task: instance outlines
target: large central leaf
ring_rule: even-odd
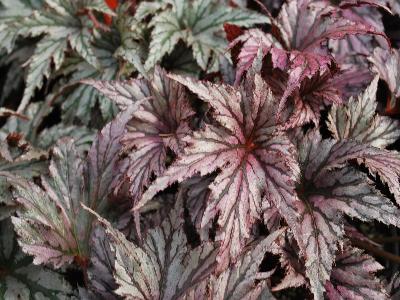
[[[219,232],[216,239],[222,241],[218,259],[221,269],[231,260],[235,261],[249,237],[249,231],[252,224],[262,216],[264,204],[262,199],[265,194],[267,200],[284,210],[293,209],[294,191],[294,183],[298,174],[298,166],[294,156],[295,151],[294,147],[284,133],[280,131],[275,121],[277,103],[267,85],[259,75],[250,76],[245,84],[238,89],[231,86],[199,82],[191,79],[176,76],[172,77],[184,84],[213,108],[213,116],[218,123],[204,125],[203,129],[186,139],[188,146],[178,160],[173,163],[162,176],[158,177],[145,193],[135,209],[139,209],[159,192],[176,181],[180,182],[197,174],[205,175],[219,170],[218,176],[210,184],[211,194],[202,221],[202,227],[218,215]]]

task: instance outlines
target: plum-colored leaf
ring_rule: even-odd
[[[394,49],[388,50],[380,48],[375,48],[373,55],[369,59],[370,62],[373,63],[373,70],[378,73],[380,78],[385,81],[387,85],[390,92],[390,98],[389,98],[387,110],[395,109],[397,104],[396,101],[400,96],[400,55],[398,50]]]
[[[292,0],[283,5],[279,15],[273,24],[279,29],[278,38],[279,42],[274,42],[271,34],[265,34],[258,30],[254,30],[244,33],[244,36],[238,37],[237,41],[244,42],[239,58],[236,82],[240,81],[240,77],[251,65],[260,47],[264,55],[270,52],[273,67],[286,71],[288,75],[287,84],[280,101],[278,113],[282,110],[288,97],[298,88],[304,80],[309,79],[317,75],[321,76],[333,67],[334,62],[324,45],[328,40],[340,40],[350,35],[367,34],[372,34],[386,36],[381,32],[377,31],[373,26],[341,17],[338,13],[338,9],[331,6],[322,1],[302,1]]]
[[[376,35],[350,35],[341,40],[333,40],[329,41],[329,46],[332,50],[332,53],[336,60],[341,63],[360,64],[365,64],[365,56],[370,56],[377,43],[382,47],[387,47],[385,39]],[[375,28],[376,31],[384,32],[384,27],[381,14],[376,7],[366,6],[359,7],[353,5],[345,6],[342,1],[339,6],[343,8],[340,12],[342,17],[354,22],[360,23]],[[354,4],[357,0],[353,1],[351,0]]]
[[[386,2],[385,0],[344,0],[340,1],[340,7],[342,8],[346,8],[350,7],[367,5],[368,6],[374,6],[380,8],[382,8],[390,12],[390,9],[387,7]]]
[[[115,262],[115,252],[110,246],[107,237],[103,228],[99,226],[92,231],[91,241],[92,245],[90,255],[90,260],[87,272],[89,281],[88,289],[95,299],[94,295],[103,299],[115,300],[118,299],[114,292],[118,287],[114,279],[113,274]]]
[[[140,108],[134,107],[129,121],[126,126],[126,133],[122,136],[123,152],[127,156],[119,163],[119,176],[113,181],[117,192],[127,183],[134,204],[141,196],[144,188],[148,185],[153,174],[159,176],[164,172],[168,148],[177,154],[184,148],[183,138],[191,132],[189,125],[190,118],[194,113],[190,106],[187,93],[183,86],[167,77],[165,71],[157,67],[151,81],[143,80],[134,80],[124,83],[114,82],[102,84],[99,90],[112,98],[123,107],[133,107],[132,103],[136,103],[140,100]]]
[[[211,195],[202,219],[202,225],[206,224],[219,213],[218,220],[219,230],[216,239],[222,241],[218,260],[221,269],[240,254],[249,234],[250,226],[262,215],[262,193],[266,195],[267,200],[273,203],[283,211],[293,209],[294,183],[298,174],[298,166],[294,157],[294,148],[285,134],[279,131],[275,116],[277,103],[265,82],[257,75],[249,76],[247,80],[239,89],[226,85],[217,85],[177,76],[172,77],[185,85],[213,108],[213,114],[216,124],[205,124],[204,128],[187,138],[188,146],[183,154],[151,185],[135,208],[137,210],[150,200],[159,192],[175,182],[180,182],[197,174],[204,176],[220,169],[219,174],[210,185]]]
[[[292,0],[286,5],[284,4],[278,18],[278,23],[284,40],[288,48],[307,52],[317,50],[322,44],[328,40],[333,40],[342,39],[346,36],[360,34],[376,34],[385,37],[384,33],[378,31],[372,26],[362,23],[349,20],[338,15],[338,10],[322,1],[302,1]]]
[[[281,235],[275,242],[272,248],[271,252],[279,256],[280,263],[285,271],[285,275],[283,279],[276,285],[272,287],[272,291],[279,291],[291,287],[298,287],[304,285],[308,285],[305,275],[305,267],[299,255],[300,250],[293,236],[293,232],[287,231],[285,235]]]
[[[341,299],[353,299],[362,300],[366,299],[370,300],[377,299],[388,299],[382,283],[374,274],[384,268],[374,259],[374,258],[362,252],[362,250],[346,245],[342,251],[340,251],[336,258],[335,268],[333,268],[330,280],[326,285],[327,294],[327,298],[332,300]]]
[[[198,176],[189,179],[183,182],[180,187],[179,196],[183,198],[184,204],[187,209],[190,216],[191,221],[200,235],[201,238],[204,239],[208,238],[208,232],[212,224],[211,222],[206,224],[202,224],[202,219],[208,203],[211,192],[209,186],[215,178],[212,176],[206,176],[204,177]]]

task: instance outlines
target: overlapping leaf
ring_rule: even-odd
[[[25,112],[24,117],[18,116],[10,116],[5,125],[0,129],[0,137],[6,137],[10,134],[18,133],[23,139],[27,140],[32,147],[43,150],[47,150],[54,146],[58,140],[64,137],[72,137],[79,152],[87,151],[90,147],[95,135],[93,130],[90,129],[83,126],[67,125],[61,123],[42,130],[38,130],[44,117],[47,117],[52,112],[53,108],[48,105],[49,101],[42,102],[30,103]]]
[[[91,215],[81,209],[81,202],[99,212],[104,212],[109,205],[107,199],[114,174],[114,169],[120,147],[119,140],[127,120],[125,115],[121,115],[120,118],[109,124],[99,133],[90,151],[86,160],[80,158],[71,139],[62,139],[53,150],[53,156],[49,168],[50,176],[43,176],[41,181],[43,189],[34,183],[20,178],[10,178],[16,189],[15,196],[23,208],[13,220],[14,225],[19,237],[19,242],[24,252],[34,256],[34,263],[38,264],[45,263],[50,263],[57,267],[74,261],[84,267],[87,263],[89,252],[89,241],[92,225]]]
[[[189,250],[182,226],[182,203],[178,201],[175,208],[159,227],[149,230],[142,246],[138,246],[126,240],[126,238],[106,221],[100,218],[109,239],[109,245],[115,253],[115,278],[119,286],[115,293],[127,299],[223,299],[257,299],[263,293],[272,297],[267,291],[267,279],[273,271],[269,272],[259,272],[259,266],[266,252],[271,250],[272,243],[285,229],[279,230],[260,241],[245,253],[234,267],[218,275],[213,274],[215,267],[216,251],[209,242]]]
[[[283,279],[276,285],[272,287],[272,291],[278,291],[283,290],[287,288],[294,287],[298,287],[304,285],[308,286],[305,274],[305,267],[301,257],[299,254],[300,250],[296,242],[292,232],[287,231],[285,235],[281,235],[275,242],[272,247],[271,252],[279,256],[280,263],[285,271],[285,275]]]
[[[90,86],[84,85],[80,85],[71,92],[65,95],[62,104],[63,116],[63,121],[67,124],[82,124],[89,125],[94,118],[93,113],[97,107],[100,111],[102,119],[107,122],[110,121],[117,115],[118,111],[114,103],[110,101],[100,93]],[[85,61],[81,60],[70,62],[68,70],[72,72],[69,84],[75,84],[80,81],[88,79],[101,80],[113,80],[117,77],[119,70],[118,60],[112,55],[116,49],[116,45],[110,40],[111,36],[105,36],[100,40],[96,40],[94,46],[94,51],[98,59],[101,66],[100,70],[95,68]]]
[[[0,297],[3,299],[58,299],[62,300],[73,299],[77,299],[72,287],[65,279],[63,275],[42,266],[36,266],[32,264],[32,258],[25,255],[21,251],[18,246],[11,222],[8,220],[3,220],[0,224],[0,268],[1,272],[0,281]]]
[[[339,40],[349,35],[366,34],[381,34],[373,27],[363,23],[352,21],[339,15],[338,10],[322,1],[301,1],[293,0],[283,5],[279,15],[273,23],[278,33],[266,34],[258,30],[250,30],[233,42],[234,45],[239,41],[243,43],[239,57],[236,83],[240,80],[243,73],[250,67],[260,48],[264,55],[270,53],[273,68],[287,72],[286,85],[282,92],[279,112],[283,109],[287,98],[300,88],[301,84],[306,80],[311,80],[315,77],[331,77],[330,73],[334,68],[335,63],[327,48],[322,45],[330,40]],[[290,123],[296,124],[300,121],[317,120],[317,115],[322,101],[313,102],[312,100],[307,103],[307,97],[301,98],[294,96],[296,107],[300,106],[299,112]],[[338,103],[337,95],[335,98],[327,97],[323,100],[331,103]]]
[[[9,52],[13,49],[16,41],[20,32],[23,28],[22,22],[24,18],[30,16],[36,10],[41,8],[43,4],[43,0],[30,0],[26,1],[22,0],[2,0],[0,3],[1,4],[0,11],[0,31],[1,49],[4,48]]]
[[[88,283],[89,292],[94,298],[99,297],[102,299],[116,300],[117,298],[114,292],[118,287],[114,279],[113,274],[115,262],[115,253],[114,248],[111,247],[105,233],[104,229],[102,227],[98,227],[93,230],[91,238],[92,247],[90,255],[90,260],[88,268],[89,285]]]
[[[376,147],[384,148],[393,143],[398,139],[400,134],[399,127],[399,123],[395,120],[387,117],[376,115],[375,111],[377,104],[375,100],[378,82],[378,78],[375,79],[363,94],[359,95],[358,99],[351,99],[347,105],[341,107],[333,106],[328,117],[329,121],[328,125],[336,140],[348,139],[352,139],[370,144]],[[396,162],[382,159],[381,163],[377,166],[378,170],[373,167],[371,169],[372,172],[378,172],[382,181],[387,184],[391,192],[394,194],[397,201],[399,204],[400,194],[399,169]],[[388,164],[392,164],[392,168],[388,167]],[[378,171],[384,167],[385,171]],[[365,163],[369,165],[368,159]]]
[[[31,16],[16,20],[13,24],[18,30],[16,34],[27,36],[38,36],[45,35],[37,44],[35,52],[29,61],[28,74],[26,81],[26,87],[22,101],[19,110],[23,111],[26,107],[36,88],[42,88],[44,78],[49,78],[53,68],[56,72],[61,66],[65,57],[65,53],[70,47],[78,54],[90,64],[99,69],[99,63],[94,53],[91,43],[93,38],[89,30],[90,26],[87,26],[88,21],[78,15],[85,9],[91,9],[103,11],[107,8],[103,1],[99,1],[92,3],[87,7],[86,1],[73,1],[45,0],[45,5],[39,10],[31,11]],[[107,13],[114,14],[108,8]],[[6,24],[5,29],[9,28]]]
[[[128,155],[120,164],[121,176],[115,181],[119,190],[127,181],[134,203],[142,194],[143,188],[147,186],[153,173],[158,176],[164,172],[168,148],[177,154],[184,148],[183,138],[191,132],[189,125],[189,119],[194,113],[188,101],[188,96],[183,86],[168,78],[162,69],[156,68],[152,81],[142,80],[133,80],[125,82],[90,82],[101,92],[112,99],[123,109],[129,106],[133,106],[138,100],[142,99],[140,109],[133,113],[127,125],[127,130],[122,139],[124,151]]]
[[[199,176],[198,177],[194,177],[187,180],[182,183],[180,189],[179,193],[179,197],[182,197],[185,206],[188,210],[190,217],[192,223],[200,235],[201,238],[204,239],[208,238],[208,232],[211,226],[211,223],[209,223],[205,226],[202,227],[202,219],[208,203],[211,191],[210,192],[209,186],[215,178],[212,176],[203,177]]]
[[[400,295],[400,275],[397,271],[390,279],[390,282],[387,284],[386,289],[388,293],[388,294],[391,298],[392,299],[398,299]]]
[[[243,299],[275,299],[270,292],[267,279],[273,274],[274,270],[267,272],[259,272],[259,266],[266,252],[271,252],[273,247],[273,243],[285,230],[285,228],[276,231],[252,246],[235,265],[218,275],[212,275],[201,283],[183,299],[193,299],[225,300],[232,299],[236,300]]]
[[[335,139],[339,140],[346,139],[353,139],[370,144],[375,147],[384,148],[393,143],[399,138],[400,134],[399,124],[396,120],[376,114],[376,108],[377,106],[376,97],[378,82],[377,76],[366,90],[356,98],[351,98],[347,104],[341,106],[333,105],[328,116],[329,119],[328,126]]]
[[[185,85],[211,106],[214,110],[213,116],[218,124],[206,124],[203,129],[195,133],[186,140],[189,146],[185,148],[185,153],[166,170],[147,190],[135,209],[139,209],[157,193],[177,181],[180,182],[197,174],[204,176],[220,169],[219,174],[210,185],[211,195],[202,219],[202,227],[218,215],[219,232],[216,239],[222,241],[219,256],[219,263],[221,268],[239,255],[246,241],[249,237],[249,229],[256,219],[260,218],[262,213],[262,195],[266,194],[268,200],[283,210],[291,210],[294,194],[294,182],[298,174],[298,167],[294,155],[294,148],[287,137],[278,130],[275,120],[276,102],[270,90],[260,76],[249,77],[245,84],[238,89],[231,86],[197,82],[191,79],[174,76],[174,78]]]
[[[154,3],[142,2],[138,9],[138,14],[141,18],[158,9],[165,8],[151,20],[150,25],[153,29],[149,55],[146,62],[146,68],[151,68],[161,60],[166,54],[170,54],[181,39],[192,48],[194,58],[196,59],[197,63],[203,70],[214,71],[217,63],[217,56],[224,53],[225,42],[221,35],[223,23],[230,23],[242,26],[249,26],[254,24],[267,22],[268,18],[254,12],[240,8],[234,8],[222,5],[216,5],[209,0],[199,0],[189,1],[176,0],[172,1],[161,1],[161,3]]]
[[[374,48],[378,43],[382,47],[386,47],[386,43],[383,38],[376,35],[362,35],[354,36],[355,35],[346,37],[342,40],[330,41],[329,45],[336,60],[342,63],[358,64],[363,65],[365,64],[365,56],[371,55]],[[346,19],[373,27],[377,31],[384,32],[384,27],[381,15],[378,8],[385,10],[389,13],[391,13],[384,0],[369,0],[365,1],[351,0],[343,0],[336,4],[341,8],[340,13]]]
[[[28,179],[38,176],[45,171],[46,164],[45,162],[46,158],[45,154],[35,150],[27,143],[22,140],[20,135],[15,133],[7,136],[7,139],[0,141],[0,173],[1,171],[0,179],[0,221],[10,216],[17,208],[17,203],[13,200],[10,188],[11,188],[10,184],[7,181],[5,175],[10,174],[22,176]]]
[[[384,268],[369,255],[365,254],[362,250],[346,245],[342,251],[337,255],[335,267],[333,268],[330,280],[326,285],[327,295],[328,299],[387,299],[387,295],[384,289],[383,285],[374,274]]]
[[[391,110],[396,111],[397,107],[396,99],[400,98],[400,64],[399,51],[395,49],[387,50],[380,48],[376,48],[373,53],[372,57],[369,57],[369,61],[373,63],[373,69],[378,73],[380,78],[385,81],[388,87],[390,94],[390,98],[387,105],[386,109],[389,114]]]
[[[338,245],[342,245],[344,232],[343,221],[343,214],[365,221],[374,220],[390,225],[400,226],[398,218],[399,210],[391,201],[380,194],[372,185],[367,176],[346,165],[347,161],[355,159],[362,161],[369,161],[367,167],[384,165],[384,172],[388,172],[393,167],[389,164],[381,163],[382,159],[392,159],[398,163],[400,158],[397,153],[393,153],[351,140],[344,140],[337,142],[330,140],[322,140],[318,133],[314,131],[306,137],[301,139],[301,144],[299,148],[299,157],[302,168],[302,179],[297,188],[298,196],[301,201],[296,202],[300,214],[298,231],[294,230],[295,236],[305,259],[306,273],[310,281],[315,300],[322,296],[325,283],[329,280]],[[296,228],[297,224],[288,224]]]
[[[182,209],[182,203],[178,202],[175,208],[159,227],[149,230],[141,247],[128,241],[122,233],[115,229],[105,219],[100,219],[108,237],[111,251],[115,251],[115,270],[114,277],[118,286],[115,293],[127,299],[178,299],[183,296],[211,273],[215,267],[215,258],[217,252],[211,243],[206,243],[194,249],[189,248],[183,228]]]

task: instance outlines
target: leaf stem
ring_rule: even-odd
[[[351,243],[355,246],[365,250],[370,253],[381,257],[393,262],[398,263],[400,264],[400,256],[395,255],[382,249],[378,248],[367,242],[356,239],[351,239]]]
[[[393,236],[389,237],[377,237],[373,238],[373,241],[379,243],[393,243],[400,242],[400,236]]]

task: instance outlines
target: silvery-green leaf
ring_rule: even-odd
[[[24,18],[30,16],[37,9],[41,8],[43,1],[39,0],[2,0],[0,3],[0,36],[1,44],[0,48],[5,48],[8,53],[13,49],[18,36],[20,32],[21,27],[23,27],[22,22]]]
[[[0,173],[1,171],[0,180],[0,221],[8,217],[15,212],[19,205],[14,200],[11,193],[11,187],[5,176],[8,174],[22,176],[28,179],[38,176],[46,170],[46,159],[45,154],[33,149],[17,135],[9,135],[6,140],[0,141]]]
[[[148,231],[142,245],[140,246],[128,241],[122,233],[112,227],[110,223],[98,216],[101,223],[105,228],[111,250],[115,253],[115,266],[114,277],[118,285],[115,293],[127,299],[178,299],[186,294],[211,273],[215,266],[216,250],[211,243],[205,243],[195,248],[191,249],[187,242],[183,228],[182,209],[182,203],[178,202],[175,208],[160,226]]]
[[[384,148],[393,143],[400,137],[400,125],[398,121],[388,117],[378,115],[375,111],[377,106],[376,97],[378,82],[378,77],[376,77],[367,89],[356,98],[351,98],[347,104],[343,105],[333,105],[328,116],[328,126],[335,139],[339,140],[346,139],[353,139],[370,144],[375,147]]]
[[[193,49],[193,55],[200,67],[205,70],[209,64],[211,58],[210,71],[215,71],[216,62],[219,55],[224,53],[224,49],[227,45],[223,37],[223,24],[228,23],[235,24],[239,26],[249,26],[260,23],[266,23],[270,20],[263,15],[241,8],[233,8],[228,5],[217,5],[209,0],[196,0],[192,1],[171,1],[170,6],[156,5],[149,5],[142,3],[139,13],[143,16],[155,11],[149,8],[163,11],[154,16],[149,25],[153,27],[150,47],[150,52],[145,65],[148,70],[159,62],[167,54],[171,54],[180,39]]]
[[[52,158],[49,169],[49,176],[42,176],[41,182],[42,188],[33,182],[14,176],[6,177],[14,185],[16,201],[23,207],[18,212],[18,216],[11,219],[19,236],[18,240],[24,252],[34,256],[34,263],[39,264],[52,264],[56,268],[74,262],[82,266],[87,265],[90,249],[89,241],[92,228],[92,215],[81,208],[81,202],[101,213],[106,213],[109,206],[108,197],[111,191],[111,183],[113,179],[115,165],[121,146],[119,142],[127,119],[126,115],[120,115],[117,119],[109,124],[99,132],[85,160],[76,151],[73,139],[61,139],[52,150]]]

